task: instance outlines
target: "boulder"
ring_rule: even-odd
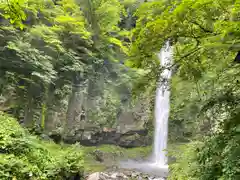
[[[143,146],[147,146],[152,144],[152,139],[148,136],[143,136],[136,133],[131,135],[124,133],[126,134],[122,135],[118,142],[118,146],[124,147],[127,148],[139,147]]]
[[[88,176],[87,179],[88,180],[100,180],[100,174],[101,173],[98,172],[94,173]]]

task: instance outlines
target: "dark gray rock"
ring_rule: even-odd
[[[82,145],[85,146],[96,146],[104,144],[108,144],[117,145],[121,147],[129,148],[145,146],[151,145],[152,141],[152,139],[148,135],[148,131],[143,129],[144,130],[138,130],[134,131],[132,130],[125,133],[120,133],[116,131],[104,132],[105,131],[93,132],[88,132],[88,136],[85,137],[87,138],[82,138],[85,136],[81,136],[81,138],[77,135],[65,137],[63,141],[68,144],[74,144],[78,142]]]

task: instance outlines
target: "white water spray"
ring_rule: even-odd
[[[160,79],[160,83],[156,93],[155,112],[155,126],[154,147],[154,151],[153,153],[154,157],[153,157],[155,162],[157,166],[167,166],[167,158],[166,153],[168,134],[168,122],[170,107],[169,98],[170,100],[170,94],[169,87],[168,83],[171,76],[171,70],[167,68],[171,65],[172,61],[172,48],[170,45],[169,40],[162,49],[158,55],[161,65],[164,69],[161,74]]]

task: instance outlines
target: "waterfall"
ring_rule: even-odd
[[[159,177],[167,177],[168,173],[168,165],[167,158],[165,150],[167,148],[168,130],[168,122],[170,107],[170,94],[169,87],[168,83],[171,76],[171,71],[169,67],[172,63],[172,48],[169,41],[167,41],[164,47],[160,51],[158,55],[160,63],[164,70],[162,72],[160,76],[159,85],[157,89],[156,95],[155,108],[155,127],[154,144],[153,155],[151,161],[137,161],[129,160],[121,162],[120,165],[122,168],[126,168],[138,170],[147,173],[155,175]]]
[[[157,166],[166,166],[167,164],[167,158],[165,149],[167,148],[168,130],[168,122],[170,107],[169,98],[170,100],[170,94],[169,87],[168,83],[171,76],[171,70],[167,68],[172,62],[172,48],[169,41],[167,41],[165,45],[160,51],[158,55],[160,62],[161,65],[164,69],[161,74],[160,77],[160,82],[158,88],[157,87],[155,106],[155,131],[154,142],[153,157],[155,162]]]

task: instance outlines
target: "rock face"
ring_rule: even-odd
[[[152,141],[152,140],[148,135],[148,131],[143,129],[144,130],[131,130],[125,133],[121,133],[116,131],[117,130],[108,131],[92,132],[92,134],[91,135],[88,131],[88,138],[81,138],[77,135],[73,136],[64,138],[64,142],[68,144],[73,144],[79,141],[81,145],[88,146],[95,146],[105,144],[111,144],[116,145],[121,147],[130,148],[135,147],[146,146],[151,145]],[[81,136],[84,137],[86,136]]]
[[[85,179],[90,180],[129,180],[127,179],[136,180],[165,180],[165,178],[155,177],[140,173],[140,172],[129,171],[126,171],[122,172],[97,172],[90,175]]]
[[[147,123],[152,121],[151,104],[150,98],[141,96],[134,104],[128,107],[121,109],[117,115],[114,120],[115,122],[114,126],[109,124],[105,124],[106,127],[100,127],[98,120],[94,121],[86,116],[84,111],[80,111],[80,110],[84,108],[79,107],[78,113],[75,114],[69,113],[70,115],[76,117],[77,122],[73,123],[74,127],[70,128],[69,132],[65,132],[63,127],[62,131],[52,130],[49,136],[49,132],[47,132],[48,136],[57,143],[62,142],[69,144],[74,144],[78,142],[82,145],[87,146],[95,146],[103,144],[111,144],[127,148],[145,146],[151,145],[152,141],[151,136],[148,135],[148,131],[146,129]],[[54,118],[56,119],[56,114],[54,114]],[[69,119],[74,119],[73,117]]]
[[[152,141],[152,139],[147,135],[147,131],[141,130],[143,131],[130,131],[124,134],[119,138],[118,142],[118,146],[124,147],[127,148],[143,146],[146,146],[151,145]]]

